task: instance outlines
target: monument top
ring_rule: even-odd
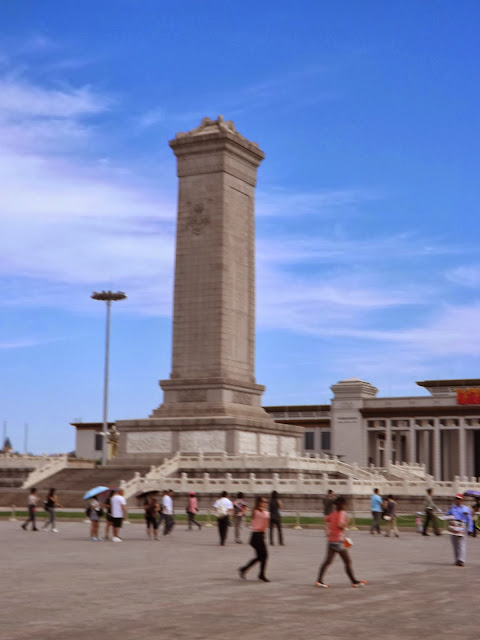
[[[204,117],[199,126],[187,132],[178,132],[176,136],[177,139],[196,136],[201,136],[216,133],[228,133],[233,134],[252,145],[258,147],[258,143],[250,141],[239,133],[236,129],[233,121],[228,120],[224,120],[223,116],[219,114],[217,120],[213,120],[208,117]]]
[[[230,152],[235,151],[250,161],[253,161],[254,166],[258,166],[265,156],[264,152],[260,149],[258,143],[249,140],[243,136],[237,131],[233,122],[225,119],[220,114],[217,119],[213,120],[208,117],[203,118],[199,126],[187,132],[178,132],[175,138],[169,141],[169,145],[177,156],[191,153],[190,149],[195,149],[197,154],[199,149],[211,152],[220,144],[219,150],[223,150],[228,148]],[[247,154],[245,157],[245,150]]]

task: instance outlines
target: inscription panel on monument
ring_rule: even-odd
[[[193,452],[222,452],[226,450],[226,435],[225,431],[207,431],[203,432],[197,431],[187,431],[179,434],[179,447],[180,451]]]
[[[127,433],[126,444],[126,453],[170,453],[173,448],[172,435],[171,431],[160,432],[156,431],[146,431],[142,432],[131,432]]]

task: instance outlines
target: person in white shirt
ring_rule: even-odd
[[[234,507],[226,491],[223,491],[220,498],[213,505],[216,510],[218,528],[219,530],[220,542],[220,546],[224,546],[226,541],[229,523],[229,516],[233,511]]]
[[[173,495],[173,491],[171,489],[162,497],[162,507],[163,505],[162,515],[165,522],[163,535],[165,536],[169,535],[174,525],[173,510],[173,501],[172,499]]]
[[[124,489],[119,489],[111,498],[111,511],[113,522],[113,533],[112,542],[120,542],[119,531],[122,526],[122,522],[126,515],[126,501],[124,497]]]

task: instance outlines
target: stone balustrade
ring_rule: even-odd
[[[23,489],[27,489],[34,486],[41,481],[62,470],[68,466],[68,454],[63,454],[63,455],[56,457],[45,458],[43,465],[38,467],[29,474],[22,486]]]

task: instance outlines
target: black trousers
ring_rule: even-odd
[[[225,517],[217,518],[220,540],[220,545],[224,546],[226,541],[229,523],[229,518],[230,517],[226,516]]]
[[[270,522],[269,529],[270,545],[274,545],[274,534],[273,536],[274,527],[276,527],[278,532],[278,541],[280,545],[283,545],[283,538],[282,527],[280,518],[276,519],[271,519]]]
[[[266,549],[264,534],[263,532],[253,532],[249,543],[254,549],[256,552],[256,557],[250,561],[247,565],[241,567],[241,571],[247,571],[251,567],[257,563],[260,563],[260,567],[259,578],[265,577],[265,570],[267,562],[268,556],[267,547]]]
[[[432,509],[427,509],[426,512],[426,516],[423,528],[423,534],[427,533],[428,524],[431,523],[435,534],[440,535],[439,529],[438,525],[437,520]]]
[[[168,535],[173,528],[174,524],[174,520],[173,515],[167,514],[162,514],[164,518],[165,523],[164,528],[164,535]]]
[[[199,528],[201,528],[201,524],[197,521],[195,520],[195,516],[196,514],[192,512],[188,512],[188,529],[191,530],[192,528],[192,524],[198,525],[196,526]]]

